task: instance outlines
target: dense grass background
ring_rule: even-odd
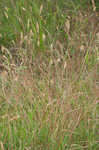
[[[74,150],[99,150],[99,5],[97,1],[95,1],[96,11],[93,11],[92,0],[52,0],[23,0],[17,1],[11,0],[1,1],[0,2],[0,149],[3,150]]]

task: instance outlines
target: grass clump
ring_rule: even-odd
[[[53,0],[55,1],[33,0],[25,1],[27,0],[13,1],[8,0],[6,1],[1,0],[0,5],[0,73],[0,150],[6,150],[10,149],[19,150],[74,150],[99,150],[99,123],[98,119],[99,111],[99,68],[98,70],[99,62],[99,40],[98,5],[95,1],[96,11],[93,11],[93,5],[91,0],[78,1],[66,0]]]

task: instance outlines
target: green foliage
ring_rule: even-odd
[[[93,13],[92,2],[91,0],[19,0],[7,0],[5,1],[1,0],[0,3],[0,149],[11,150],[9,149],[18,150],[69,150],[73,149],[80,150],[98,150],[99,148],[99,126],[98,118],[99,110],[98,78],[99,74],[98,63],[98,47],[94,40],[96,38],[93,34],[95,30],[91,31],[86,31],[88,20],[89,22],[87,15]],[[95,1],[97,11],[98,9],[98,2]]]

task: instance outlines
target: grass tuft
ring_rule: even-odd
[[[99,33],[98,4],[95,0],[96,11],[93,11],[93,4],[91,0],[74,0],[76,1],[68,0],[57,0],[52,1],[48,0],[28,0],[30,1],[22,0],[18,1],[8,0],[5,1],[1,0],[0,3],[0,150],[6,150],[10,149],[19,150],[94,150],[99,150],[99,81]]]

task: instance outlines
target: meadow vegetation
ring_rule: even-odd
[[[0,150],[99,150],[99,2],[92,0],[17,0],[0,0]]]

